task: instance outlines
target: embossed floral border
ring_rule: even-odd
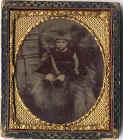
[[[120,126],[120,79],[120,50],[119,52],[120,44],[120,7],[118,3],[98,2],[41,2],[32,1],[28,2],[27,1],[23,2],[20,2],[16,1],[18,2],[6,2],[3,4],[2,15],[2,86],[2,113],[1,115],[3,136],[13,137],[20,138],[48,138],[53,139],[57,138],[72,139],[76,138],[80,139],[95,138],[107,138],[118,137],[119,130]],[[110,132],[93,131],[93,132],[88,131],[80,133],[74,132],[26,132],[16,131],[16,133],[11,131],[8,131],[7,126],[8,125],[7,118],[7,112],[8,108],[7,101],[7,95],[9,92],[8,85],[8,81],[7,77],[8,73],[8,69],[7,69],[9,61],[7,55],[8,49],[7,45],[8,35],[8,20],[9,22],[8,13],[10,8],[14,7],[15,6],[22,7],[29,8],[27,7],[48,8],[75,8],[73,9],[82,8],[103,8],[107,8],[111,9],[113,14],[112,15],[112,44],[113,52],[114,58],[113,56],[114,70],[114,89],[113,106],[112,114],[113,116],[113,130]]]

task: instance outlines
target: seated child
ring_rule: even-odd
[[[48,80],[50,82],[56,82],[57,80],[57,82],[61,81],[59,82],[65,82],[63,81],[67,78],[65,77],[69,77],[69,79],[70,79],[78,75],[79,75],[79,60],[76,53],[75,48],[71,48],[69,45],[69,40],[62,38],[58,39],[56,39],[56,47],[52,49],[51,50],[49,55],[50,57],[50,61],[52,66],[51,71],[52,71],[51,73],[49,69],[49,72],[46,74],[45,79],[46,80]]]

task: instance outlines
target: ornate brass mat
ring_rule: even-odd
[[[110,130],[110,124],[111,118],[110,113],[111,105],[110,100],[112,96],[112,81],[111,83],[112,75],[112,60],[110,46],[110,42],[111,12],[107,10],[99,10],[95,11],[89,10],[11,10],[10,13],[10,99],[9,103],[10,107],[9,114],[10,114],[9,123],[9,129],[22,129],[41,130],[48,131],[46,130],[68,131],[95,130]],[[16,83],[17,82],[13,83],[13,75],[15,71],[15,68],[13,64],[13,55],[16,62],[16,57],[18,53],[20,47],[26,35],[34,28],[42,22],[43,23],[49,20],[57,19],[59,18],[64,19],[78,23],[87,29],[95,39],[99,47],[103,57],[104,65],[104,74],[103,85],[101,89],[100,95],[96,102],[90,110],[86,114],[75,121],[70,123],[59,124],[49,123],[45,121],[41,121],[39,118],[32,114],[30,110],[25,106],[21,98],[20,98]],[[14,36],[15,37],[15,50],[15,54],[13,54],[13,47],[12,49],[13,41]],[[15,20],[16,20],[15,28],[13,25]],[[14,27],[16,36],[13,33]],[[15,98],[13,95],[13,90],[15,93]],[[13,88],[13,84],[15,84],[15,89]],[[15,102],[15,107],[13,103],[13,102]],[[16,110],[16,115],[14,114]],[[16,79],[15,77],[14,75],[14,79]]]

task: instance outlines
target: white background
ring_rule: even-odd
[[[123,21],[123,0],[103,0],[103,3],[104,2],[119,2],[121,6],[121,24]],[[122,121],[121,126],[121,131],[120,136],[118,140],[123,140],[123,121]],[[121,37],[121,51],[120,49],[121,53],[123,51],[122,46],[123,42],[122,35]],[[121,28],[121,36],[123,33],[123,28]],[[123,63],[121,66],[121,71],[122,73],[123,66]],[[9,139],[10,138],[6,138],[6,140],[13,140],[13,138]],[[5,138],[0,137],[0,140],[4,140]],[[0,32],[1,30],[1,19],[0,21]],[[2,67],[1,64],[1,56],[0,59],[0,67]],[[0,70],[0,80],[1,78],[1,68]],[[1,43],[1,34],[0,36],[0,45]],[[1,54],[1,46],[0,48],[0,56]],[[123,80],[123,77],[121,72],[121,78],[122,76],[121,80],[122,78]],[[91,1],[98,1],[96,0],[88,0]],[[121,109],[122,107],[123,109],[123,104],[122,102]],[[0,20],[1,18],[1,11],[0,13]],[[1,86],[1,79],[0,81],[0,88]],[[121,93],[123,93],[123,91],[121,88]],[[69,0],[63,0],[66,1],[71,1]],[[121,86],[123,84],[121,81]],[[0,91],[0,96],[1,94],[1,89]],[[0,6],[1,4],[1,0],[0,1]],[[84,1],[86,0],[82,0],[80,1]],[[104,140],[108,140],[110,139],[106,139]],[[121,59],[122,60],[122,57],[121,55]],[[57,0],[54,0],[55,2]],[[121,121],[122,119],[122,118],[121,116]],[[51,0],[48,1],[53,1]],[[78,0],[73,0],[76,1]],[[45,1],[47,0],[43,0]],[[101,1],[102,1],[102,0],[99,0]],[[123,62],[121,61],[121,63]],[[1,96],[0,98],[1,100]],[[122,109],[121,110],[122,113]],[[1,134],[1,130],[0,132]],[[20,140],[22,140],[21,138]]]

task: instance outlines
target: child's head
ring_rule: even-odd
[[[56,48],[61,49],[61,50],[66,48],[68,44],[68,40],[62,39],[57,39],[56,42]]]

